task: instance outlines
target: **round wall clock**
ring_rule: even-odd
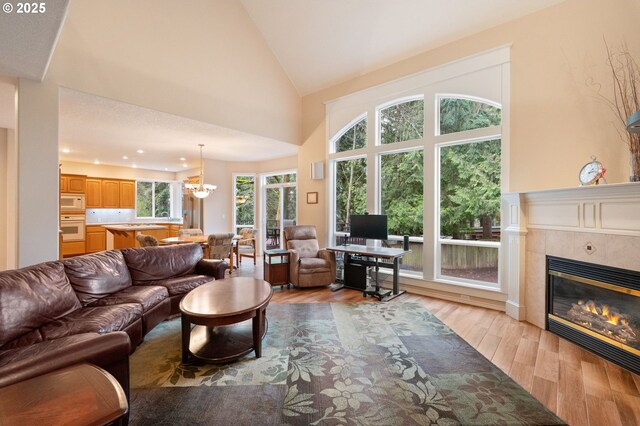
[[[579,173],[579,179],[581,186],[589,185],[594,184],[598,184],[600,179],[603,179],[606,172],[606,170],[600,162],[596,160],[596,156],[591,156],[592,161],[585,164],[581,169]]]

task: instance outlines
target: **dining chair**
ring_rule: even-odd
[[[154,236],[142,234],[141,233],[136,235],[136,239],[139,243],[141,247],[145,247],[158,246],[159,244],[157,240]]]
[[[238,265],[240,265],[243,257],[248,257],[253,259],[253,264],[256,265],[257,250],[257,246],[258,230],[250,228],[242,228],[239,232],[241,238],[237,241],[236,250],[235,248],[238,261]]]
[[[195,228],[185,228],[187,229],[182,229],[178,230],[178,236],[199,236],[203,235],[203,231],[201,229]]]
[[[223,260],[229,258],[230,260],[233,238],[235,233],[216,233],[208,235],[207,241],[209,248],[209,259],[218,259]]]

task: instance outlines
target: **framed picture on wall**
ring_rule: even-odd
[[[318,204],[318,192],[307,192],[307,204]]]

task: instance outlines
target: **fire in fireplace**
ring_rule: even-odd
[[[547,329],[567,339],[636,373],[640,373],[640,273],[549,256],[547,260]]]

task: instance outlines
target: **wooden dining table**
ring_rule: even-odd
[[[209,257],[208,235],[181,235],[183,236],[170,237],[162,239],[158,242],[165,245],[174,244],[200,243],[203,247],[205,259]],[[229,263],[230,272],[231,272],[238,267],[234,265],[234,254],[237,258],[237,242],[241,239],[241,235],[234,235],[232,240],[231,251],[229,255],[230,262]]]

